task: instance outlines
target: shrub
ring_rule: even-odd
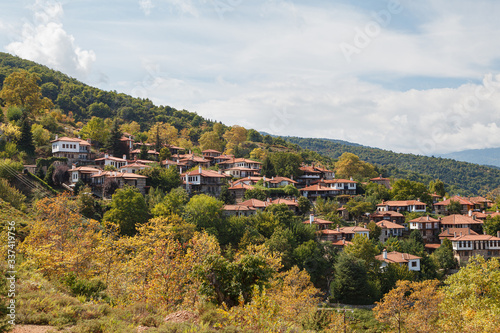
[[[4,178],[9,180],[13,179],[15,174],[18,172],[22,172],[24,168],[23,164],[21,162],[17,162],[10,159],[4,159],[0,160],[0,178]]]
[[[26,197],[20,192],[16,189],[10,186],[6,179],[0,179],[0,198],[9,203],[15,208],[19,210],[23,210],[26,208],[25,203]]]
[[[17,107],[10,106],[7,110],[7,119],[10,121],[17,121],[21,119],[23,115],[23,111],[21,108]]]

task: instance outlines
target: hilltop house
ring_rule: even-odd
[[[455,214],[454,215],[450,215],[442,218],[440,222],[443,228],[470,228],[478,233],[482,233],[483,221],[476,219],[473,215],[472,217]]]
[[[94,161],[97,166],[101,166],[102,167],[111,166],[117,168],[117,169],[122,167],[128,163],[125,155],[121,158],[110,156],[109,154],[105,154],[104,157],[96,159]]]
[[[113,180],[117,182],[119,188],[123,188],[126,184],[127,185],[135,187],[139,190],[142,195],[146,194],[146,181],[147,177],[139,174],[123,172],[113,171],[103,171],[99,170],[99,172],[91,176],[93,190],[95,194],[102,195],[104,194],[103,187],[105,183],[106,179]]]
[[[56,139],[51,141],[52,145],[52,153],[54,157],[65,157],[68,159],[67,164],[70,165],[77,163],[80,164],[86,164],[90,163],[92,159],[91,150],[91,145],[89,141],[83,140],[79,138],[75,138],[63,137],[59,138],[56,134]]]
[[[319,197],[327,198],[336,196],[341,195],[355,195],[357,190],[357,184],[354,180],[338,179],[334,179],[330,180],[322,180],[315,184],[299,189],[302,195],[312,200],[314,200]]]
[[[370,179],[370,182],[376,183],[380,185],[384,186],[388,189],[391,189],[390,183],[390,179],[388,178],[383,178],[381,174],[379,177],[374,178]]]
[[[449,214],[447,207],[452,201],[459,202],[461,209],[461,214],[468,214],[469,211],[480,211],[488,209],[488,206],[491,201],[485,198],[481,197],[465,197],[455,196],[440,202],[433,203],[434,210],[437,214],[441,214],[445,215]]]
[[[300,169],[302,171],[302,175],[298,179],[298,187],[306,187],[311,185],[321,180],[329,180],[334,179],[335,173],[331,170],[324,168],[316,166],[313,164],[310,166],[301,166]]]
[[[401,225],[405,223],[405,219],[404,215],[400,213],[395,211],[390,210],[388,211],[377,211],[373,213],[370,215],[370,219],[374,221],[374,222],[385,221],[390,221]]]

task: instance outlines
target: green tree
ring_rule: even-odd
[[[153,166],[155,167],[145,168],[138,173],[145,176],[149,178],[146,181],[147,185],[156,188],[160,189],[165,192],[168,192],[172,189],[181,186],[181,180],[180,175],[176,167],[163,168],[159,166]]]
[[[204,194],[200,194],[192,197],[186,205],[184,211],[184,216],[185,220],[196,225],[198,230],[205,230],[209,233],[219,237],[220,228],[223,216],[223,209],[224,203],[210,196]]]
[[[344,206],[351,215],[356,218],[360,218],[363,214],[373,212],[374,210],[372,203],[364,201],[361,197],[353,197]]]
[[[109,134],[109,130],[105,123],[103,119],[98,117],[92,117],[90,121],[84,126],[80,132],[81,136],[85,139],[90,139],[94,142],[101,144],[106,144]]]
[[[148,160],[149,158],[148,150],[149,150],[147,145],[146,144],[142,144],[144,145],[141,145],[139,156],[139,159],[144,160]]]
[[[395,263],[390,263],[384,268],[383,272],[379,276],[381,288],[381,293],[384,294],[388,293],[392,289],[393,289],[397,282],[401,280],[409,281],[413,281],[417,278],[414,272],[409,270],[408,266],[404,265],[400,265]]]
[[[89,105],[88,110],[89,115],[93,117],[108,118],[112,115],[110,107],[106,104],[101,102],[96,102]]]
[[[454,200],[450,200],[450,202],[446,207],[448,214],[461,214],[462,208],[462,207],[459,201]]]
[[[374,221],[371,221],[367,226],[370,231],[369,232],[369,238],[372,240],[378,240],[381,234],[382,230],[382,228],[377,225]]]
[[[445,238],[440,246],[437,250],[433,252],[431,256],[435,263],[437,267],[444,270],[444,274],[450,269],[457,267],[457,261],[454,257],[453,252],[452,245],[451,241],[447,238]]]
[[[400,179],[392,184],[391,194],[393,200],[419,200],[425,203],[430,207],[432,204],[432,199],[428,192],[427,187],[422,183],[414,181],[404,179]]]
[[[33,139],[34,142],[37,147],[45,145],[49,143],[50,137],[50,132],[44,128],[43,127],[42,125],[38,124],[33,124],[31,128],[32,135]]]
[[[156,204],[152,210],[152,214],[155,216],[166,216],[175,214],[181,216],[184,210],[184,206],[189,202],[189,197],[187,191],[180,187],[172,189],[169,193],[165,194],[165,195],[160,203]]]
[[[263,162],[261,172],[262,175],[267,177],[270,178],[276,176],[276,172],[273,164],[270,157],[268,156],[267,155]]]
[[[115,119],[112,124],[109,135],[106,140],[104,148],[113,156],[118,157],[122,157],[122,155],[128,155],[128,151],[125,148],[121,141],[122,135],[117,119]]]
[[[439,180],[431,181],[429,183],[429,192],[431,193],[435,193],[440,196],[443,197],[444,197],[446,193],[445,189],[445,185],[442,181],[438,179]]]
[[[498,231],[500,231],[500,216],[493,216],[495,217],[488,216],[484,222],[483,227],[484,232],[489,235],[496,236],[497,236]]]
[[[171,154],[170,149],[166,148],[168,147],[162,147],[159,153],[159,162],[167,160],[171,158]]]
[[[300,196],[297,202],[299,211],[304,215],[307,215],[310,211],[312,207],[310,200],[303,196]]]
[[[132,236],[136,233],[136,227],[147,222],[149,218],[149,214],[146,202],[143,196],[136,187],[126,186],[125,188],[119,189],[113,194],[110,209],[104,214],[103,219],[105,223],[117,225],[119,228],[120,234]]]
[[[227,205],[234,205],[236,202],[235,198],[230,192],[228,189],[230,187],[227,185],[223,186],[222,185],[221,190],[218,198],[221,202],[222,201]]]
[[[35,151],[35,147],[33,143],[33,139],[32,135],[30,122],[26,116],[24,116],[22,120],[21,127],[21,136],[18,142],[17,143],[18,149],[25,152],[30,156],[34,156]]]
[[[372,241],[367,237],[360,234],[356,234],[352,240],[352,244],[347,245],[344,250],[345,253],[353,256],[357,258],[362,259],[366,266],[368,272],[373,273],[374,276],[378,273],[380,264],[378,260],[374,258],[379,252]]]
[[[339,255],[337,263],[334,265],[335,277],[331,285],[331,293],[333,298],[339,302],[349,304],[371,304],[377,297],[379,292],[373,282],[369,277],[364,260],[360,259],[354,255],[343,252]]]
[[[262,142],[263,137],[262,136],[259,132],[253,129],[249,129],[247,132],[247,141],[258,142]]]
[[[270,155],[271,160],[274,167],[274,171],[275,175],[292,178],[297,178],[303,173],[300,169],[302,162],[302,158],[299,154],[288,152],[277,152]]]

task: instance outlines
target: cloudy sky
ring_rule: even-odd
[[[499,2],[494,0],[461,1],[427,0],[374,0],[370,1],[338,0],[128,0],[101,1],[92,0],[46,1],[0,1],[0,50],[23,57],[62,71],[90,85],[150,99],[156,103],[196,112],[204,117],[280,135],[339,139],[400,152],[409,152],[428,155],[477,148],[500,147],[500,47]]]

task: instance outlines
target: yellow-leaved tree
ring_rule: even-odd
[[[36,218],[30,229],[29,235],[25,239],[20,248],[27,258],[26,264],[34,266],[48,278],[60,278],[71,272],[81,278],[92,278],[98,273],[97,256],[96,250],[102,239],[103,229],[97,221],[82,217],[78,212],[77,203],[69,198],[66,193],[53,198],[44,198],[36,203]]]

